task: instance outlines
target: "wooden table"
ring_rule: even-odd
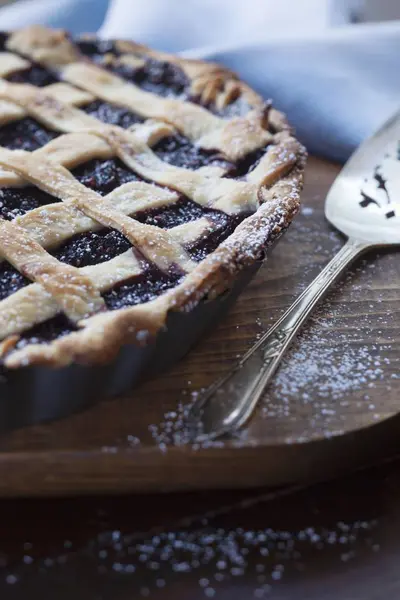
[[[0,435],[0,496],[34,496],[121,493],[152,493],[287,485],[295,482],[314,481],[343,472],[344,467],[353,469],[398,451],[400,428],[398,398],[400,394],[400,270],[399,251],[380,251],[358,260],[314,313],[291,347],[277,376],[265,395],[252,421],[234,440],[200,445],[182,443],[188,436],[184,426],[185,416],[195,393],[211,384],[232,366],[317,274],[343,243],[343,238],[326,223],[323,214],[324,196],[340,167],[314,159],[309,163],[301,213],[233,307],[187,356],[162,376],[152,378],[125,395],[111,401],[98,401],[90,409],[50,423],[11,430]],[[52,403],[52,396],[43,396],[43,403]]]
[[[0,501],[0,599],[23,600],[27,598],[90,600],[130,600],[149,597],[164,600],[197,600],[214,597],[218,600],[249,600],[255,598],[271,598],[275,600],[384,600],[400,598],[400,575],[398,569],[400,554],[400,459],[388,461],[338,480],[312,486],[227,492],[197,492],[169,495],[140,495],[54,499],[9,499]],[[311,190],[322,194],[337,170],[311,160],[311,169],[321,168],[320,187],[314,173]],[[331,476],[327,465],[326,477]]]
[[[1,502],[1,556],[0,597],[4,600],[34,598],[65,600],[121,600],[145,597],[167,600],[197,600],[214,597],[219,600],[250,600],[254,598],[271,598],[275,600],[385,600],[398,598],[400,594],[400,469],[398,461],[346,479],[271,498],[262,491],[161,496],[135,496],[57,500],[9,500]]]

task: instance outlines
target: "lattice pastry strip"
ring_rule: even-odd
[[[25,229],[43,248],[51,248],[60,244],[72,236],[89,231],[95,231],[103,227],[100,223],[86,215],[71,202],[67,200],[62,203],[56,203],[36,208],[16,218],[15,222]],[[108,194],[105,199],[110,202],[114,209],[126,215],[132,216],[136,213],[145,210],[166,207],[178,201],[180,196],[176,192],[143,182],[132,181],[122,185]],[[178,231],[183,235],[182,243],[186,244],[193,241],[207,230],[212,231],[212,223],[203,217],[194,222],[182,225],[169,231],[175,240],[179,238]],[[94,143],[95,151],[102,150],[100,138],[86,134],[69,134],[73,139],[71,145],[63,142],[63,136],[47,145],[53,148],[60,145],[60,151],[51,152],[49,147],[46,156],[61,158],[62,149],[73,148],[77,140],[81,143],[81,150],[89,141],[89,148],[92,140],[100,142],[100,147]],[[42,162],[44,149],[39,149],[29,156],[34,156]],[[64,164],[68,163],[72,157],[68,151],[63,157],[65,160]],[[3,158],[6,162],[10,151],[3,151]],[[19,181],[27,182],[22,177],[15,174]],[[104,146],[108,152],[110,146]],[[63,164],[62,160],[56,162]]]
[[[106,55],[103,64],[112,64],[117,65],[122,64],[129,65],[135,68],[144,64],[149,57],[175,64],[184,72],[191,82],[190,87],[190,96],[200,99],[203,104],[214,102],[217,108],[222,109],[242,95],[249,106],[261,106],[263,102],[259,95],[248,86],[238,79],[236,74],[219,64],[193,60],[186,60],[174,55],[165,52],[157,51],[131,41],[123,40],[115,40],[116,51],[123,54],[117,55],[110,53]],[[279,119],[284,126],[284,120],[278,111],[274,111],[273,120]]]
[[[65,201],[79,209],[85,214],[105,227],[110,227],[119,231],[151,261],[162,270],[167,271],[172,265],[177,265],[185,271],[191,270],[195,265],[182,246],[169,237],[167,232],[157,227],[137,222],[115,209],[110,201],[86,187],[74,178],[72,174],[63,167],[50,160],[39,159],[32,154],[25,152],[14,152],[0,149],[0,163],[4,167],[12,169],[25,179],[53,196]]]
[[[244,261],[238,248],[253,250],[276,228],[277,233],[296,208],[301,166],[289,176],[301,156],[301,149],[277,117],[274,128],[282,133],[272,135],[267,129],[271,111],[269,106],[263,108],[259,97],[249,89],[247,97],[253,99],[256,108],[243,117],[225,119],[191,102],[158,96],[82,59],[80,51],[64,34],[38,27],[18,32],[8,37],[7,48],[55,70],[64,81],[39,89],[27,84],[13,84],[0,79],[0,123],[29,116],[62,135],[33,153],[0,149],[0,186],[23,186],[30,183],[63,201],[37,208],[9,222],[1,221],[0,253],[20,271],[34,281],[0,302],[0,335],[3,352],[11,349],[24,331],[63,312],[81,329],[44,346],[30,342],[6,357],[6,363],[10,368],[38,360],[59,365],[84,357],[95,357],[104,352],[106,336],[108,349],[121,345],[121,333],[142,328],[153,333],[164,323],[168,311],[197,301],[207,291],[225,289],[221,269],[225,269],[227,276],[235,272],[237,263]],[[141,273],[142,266],[131,249],[103,263],[78,269],[58,260],[46,252],[77,234],[102,228],[109,227],[120,232],[155,265],[165,272],[178,269],[183,275],[180,283],[151,302],[107,312],[101,293]],[[201,206],[220,210],[228,214],[258,211],[242,223],[228,239],[197,266],[184,247],[207,237],[216,224],[206,216],[167,230],[134,221],[135,212],[175,204],[181,197],[181,193]],[[153,153],[150,147],[163,137],[174,134],[175,128],[202,148],[220,151],[233,162],[253,150],[270,144],[257,166],[241,180],[225,178],[223,168],[210,166],[194,171],[171,165]],[[151,183],[133,181],[123,185],[104,197],[79,183],[68,170],[95,158],[107,159],[118,156],[127,167]],[[192,93],[196,84],[202,101],[213,102],[220,110],[246,90],[245,86],[221,67],[185,62],[186,72],[192,80]],[[128,130],[107,125],[78,108],[96,98],[157,120],[134,126]],[[13,53],[0,57],[0,77],[30,66],[29,62]],[[66,285],[68,293],[61,300],[59,292]],[[136,57],[124,56],[120,61],[132,62]],[[212,82],[206,78],[212,71],[215,76]]]
[[[115,152],[128,167],[143,177],[161,185],[171,187],[182,193],[198,204],[221,210],[229,214],[248,210],[255,211],[260,201],[259,191],[262,186],[271,186],[281,176],[292,168],[297,159],[297,142],[286,134],[279,144],[270,146],[254,171],[247,176],[245,181],[221,178],[221,171],[216,177],[213,172],[193,171],[171,165],[159,159],[147,145],[138,143],[133,144],[133,139],[127,131],[116,128],[104,128],[94,133],[105,138],[114,148]]]
[[[28,236],[26,231],[14,222],[2,220],[0,224],[0,252],[12,265],[28,278],[41,284],[51,295],[59,307],[73,322],[77,322],[86,316],[105,308],[104,301],[90,280],[75,268],[60,262],[45,251],[38,243]]]
[[[50,248],[61,243],[72,236],[86,231],[99,229],[102,225],[86,215],[67,200],[63,204],[57,203],[37,208],[16,219],[17,223],[25,229],[45,248]],[[10,167],[10,160],[20,161],[21,156],[29,157],[30,162],[35,156],[39,164],[43,164],[43,160],[45,156],[60,164],[71,165],[71,161],[76,162],[75,149],[78,143],[81,153],[80,157],[83,162],[96,156],[107,157],[111,155],[110,147],[102,142],[102,138],[87,133],[83,134],[70,134],[62,136],[51,142],[45,147],[29,155],[23,155],[19,152],[0,150],[5,165]],[[131,216],[140,211],[169,205],[174,203],[180,198],[175,192],[146,183],[133,181],[121,186],[109,194],[106,199],[111,202],[114,208],[118,211]],[[191,226],[190,241],[194,241],[193,232],[196,226],[199,236],[203,234],[207,227],[210,232],[213,224],[206,219],[199,219],[197,224]],[[11,173],[15,177],[14,184],[26,183],[26,179],[15,173]],[[178,173],[184,180],[184,175],[192,172],[178,169]],[[189,223],[178,230],[189,232]],[[10,174],[6,172],[6,182],[10,183]],[[189,239],[187,236],[182,242],[187,244]],[[200,181],[207,179],[199,174]],[[212,204],[207,199],[206,204]]]
[[[29,57],[38,63],[42,63],[52,69],[79,60],[81,56],[80,52],[70,40],[64,31],[51,29],[41,26],[36,25],[17,30],[9,36],[6,45],[7,49]]]
[[[24,287],[0,302],[0,337],[4,339],[8,336],[14,336],[27,330],[33,326],[52,318],[64,309],[57,300],[52,289],[48,290],[42,281]],[[96,295],[101,298],[100,293],[109,289],[115,285],[141,273],[141,268],[132,251],[129,250],[107,262],[96,265],[73,270],[79,274],[79,278],[90,283],[91,288],[96,290]],[[74,321],[76,322],[85,317],[83,313]],[[71,269],[73,268],[57,263],[61,266]],[[13,339],[18,342],[18,336]]]
[[[55,36],[53,31],[42,28],[29,28],[28,35],[23,36],[20,31],[11,36],[6,45],[8,49],[18,52],[47,66],[58,68],[61,78],[68,82],[93,94],[98,98],[132,110],[144,117],[160,119],[170,123],[190,139],[206,149],[218,149],[229,159],[235,161],[271,141],[272,135],[264,128],[265,114],[261,106],[245,116],[227,120],[214,115],[204,108],[191,102],[170,98],[164,98],[141,89],[137,86],[83,59],[73,43],[61,35]],[[39,43],[41,50],[37,52]]]
[[[71,197],[64,197],[65,204],[61,205],[56,204],[37,209],[23,216],[18,218],[19,223],[24,225],[30,229],[35,235],[40,237],[40,242],[51,245],[58,243],[69,236],[82,231],[99,228],[99,224],[91,219],[72,206],[68,206],[67,203],[71,203]],[[108,196],[114,196],[114,200],[126,198],[125,191],[129,190],[127,211],[131,212],[134,207],[130,203],[132,199],[130,193],[133,189],[140,190],[141,195],[145,189],[151,194],[150,203],[154,202],[154,193],[156,189],[160,196],[159,201],[166,204],[170,201],[176,201],[177,197],[174,193],[166,190],[162,190],[141,182],[133,182],[115,191]],[[205,219],[201,219],[193,223],[190,228],[183,226],[176,228],[179,232],[178,238],[184,243],[194,239],[201,235],[211,224]],[[3,151],[6,157],[4,164],[9,167],[19,165],[18,171],[21,173],[21,165],[22,153],[17,152]],[[35,167],[34,154],[38,159],[43,150],[42,148],[31,155],[24,155],[25,160],[27,161],[29,166],[25,167],[32,171],[32,167]],[[30,180],[39,185],[44,173],[39,170],[35,178]],[[184,170],[164,165],[168,170],[180,176]],[[49,173],[50,165],[46,165],[41,158],[39,163],[41,167],[46,169],[46,173]],[[63,195],[57,192],[52,187],[45,190],[55,195]],[[52,232],[49,238],[45,239],[45,231],[49,231],[49,225]],[[50,143],[54,146],[62,141],[62,137]],[[74,135],[83,135],[85,138],[94,137],[89,134],[71,134]],[[75,180],[70,178],[66,183],[67,187],[73,181],[75,186]],[[225,182],[236,186],[238,182],[226,180]],[[204,183],[206,178],[200,175],[197,179]],[[24,299],[26,293],[30,298],[30,291],[20,293]],[[41,316],[35,314],[33,324],[37,322],[37,320]],[[189,231],[189,236],[182,236],[184,230]],[[27,178],[27,172],[22,171],[23,179]],[[143,208],[143,204],[136,206],[136,210]],[[52,303],[53,308],[52,317],[57,311]],[[118,205],[118,210],[123,210],[122,203]],[[78,184],[80,190],[84,189],[86,194],[86,188]],[[56,217],[49,222],[49,215]],[[55,229],[56,221],[59,225],[59,230]],[[62,149],[69,146],[61,143],[61,144]],[[65,223],[64,234],[60,233]],[[65,177],[66,173],[62,171],[61,175]],[[72,218],[71,211],[74,211],[74,218]],[[162,163],[159,159],[155,159],[158,163]],[[265,172],[265,168],[261,168],[261,172]],[[192,176],[192,172],[187,172],[188,175]],[[256,175],[253,175],[253,179],[257,180]],[[46,312],[47,316],[51,312]],[[64,213],[64,222],[62,217]],[[66,157],[68,160],[68,152]],[[188,188],[184,191],[188,192]],[[9,332],[4,331],[5,334]]]
[[[0,85],[0,95],[9,101],[17,103],[24,111],[49,127],[57,131],[78,132],[86,129],[98,135],[108,142],[118,156],[131,168],[138,167],[138,173],[163,185],[169,185],[173,183],[178,190],[192,198],[190,191],[199,187],[210,173],[220,175],[224,174],[220,168],[204,169],[196,174],[189,170],[172,166],[157,158],[150,150],[148,144],[154,144],[162,137],[170,134],[171,130],[169,126],[160,122],[150,121],[143,125],[133,127],[131,132],[115,126],[107,126],[76,108],[69,106],[38,90],[32,86],[24,84],[8,84]],[[94,151],[104,157],[108,154],[107,149],[101,149],[91,141],[87,150],[88,143],[82,140],[82,146],[85,150],[80,159],[80,163],[94,156]],[[52,144],[50,152],[62,150],[59,160],[70,162],[69,158],[65,159],[65,142],[55,140]],[[0,174],[0,183],[8,185],[17,185],[18,181],[6,174],[2,179]],[[199,194],[199,203],[212,205],[212,201],[204,200],[204,194]],[[133,157],[140,154],[146,159],[144,164],[138,160]],[[233,180],[230,184],[226,183],[225,187],[241,187]],[[82,149],[74,161],[75,166],[82,151]],[[240,196],[245,197],[241,190]],[[43,148],[39,152],[46,152]],[[166,177],[161,177],[164,172]],[[221,209],[227,208],[221,205]],[[193,185],[196,180],[197,185]]]
[[[83,329],[56,340],[49,346],[31,344],[10,354],[6,359],[6,365],[13,369],[26,362],[44,362],[57,365],[66,364],[72,360],[80,360],[81,355],[93,360],[103,355],[103,340],[107,335],[109,351],[119,345],[122,332],[127,333],[134,323],[134,331],[154,333],[164,324],[168,311],[176,307],[184,306],[189,307],[191,302],[196,303],[206,290],[211,291],[216,288],[217,293],[226,287],[220,276],[219,268],[223,265],[227,272],[228,279],[235,271],[234,261],[240,258],[239,239],[247,249],[247,259],[251,264],[255,237],[265,238],[266,232],[279,231],[284,222],[286,210],[295,210],[297,202],[297,172],[292,177],[282,180],[270,190],[271,201],[265,203],[256,214],[245,220],[235,231],[215,252],[211,254],[176,287],[147,303],[121,309],[114,313],[107,312],[98,314],[79,323]],[[276,220],[276,215],[281,212],[281,219]],[[278,198],[273,199],[274,194],[278,194]]]
[[[80,210],[71,202],[66,201],[61,203],[56,203],[36,208],[15,219],[17,223],[27,231],[39,243],[45,248],[52,248],[59,245],[73,236],[90,231],[97,231],[104,226]],[[175,203],[179,197],[176,193],[140,182],[130,182],[121,186],[106,196],[106,200],[111,203],[115,210],[126,215],[131,216],[140,211],[169,205]]]
[[[43,284],[33,283],[19,290],[0,302],[0,340],[10,336],[15,336],[13,341],[18,342],[17,335],[57,315],[63,308],[52,293],[53,289],[48,289]],[[142,267],[131,249],[110,260],[96,265],[74,269],[75,279],[79,276],[79,280],[90,280],[92,287],[100,292],[104,292],[125,281],[142,273]],[[185,223],[170,230],[170,236],[181,243],[188,244],[195,242],[204,234],[212,229],[212,225],[205,217],[189,223]],[[58,262],[61,271],[65,265],[66,270],[73,268]],[[88,315],[83,314],[73,320],[78,323],[80,318],[84,318]],[[57,260],[53,259],[56,266]]]
[[[141,125],[130,132],[118,127],[107,126],[76,108],[60,102],[29,85],[7,84],[0,91],[4,97],[21,105],[27,112],[53,129],[70,132],[86,129],[104,138],[127,166],[144,177],[159,184],[173,187],[199,204],[210,206],[229,212],[235,212],[239,209],[256,210],[258,203],[258,190],[261,185],[270,185],[285,171],[292,167],[296,159],[296,152],[292,150],[298,144],[286,133],[278,147],[272,146],[268,149],[259,166],[252,175],[249,183],[227,180],[211,181],[202,174],[170,165],[157,157],[140,135],[135,135],[135,131],[141,131]]]
[[[61,164],[67,168],[72,169],[95,158],[106,159],[114,156],[114,151],[104,139],[86,132],[61,135],[33,153],[39,158],[50,159],[54,162]],[[141,125],[136,127],[134,133],[138,140],[151,146],[170,133],[170,129],[162,123],[153,121],[149,121]],[[26,181],[15,173],[5,170],[0,169],[0,185],[6,187],[20,187],[27,185]]]
[[[27,237],[25,232],[29,231],[30,237],[51,246],[76,233],[99,228],[98,224],[74,208],[63,203],[39,208],[16,219],[13,223],[3,222],[6,227],[22,225],[25,230],[12,238],[19,240]],[[0,337],[19,333],[30,327],[56,315],[61,308],[46,288],[35,284],[22,289],[0,303]],[[93,276],[93,283],[100,292],[141,272],[131,250],[103,264],[77,270],[59,263],[48,254],[48,260],[59,267],[63,274],[69,270],[73,270],[76,276],[78,270],[81,282],[85,273]],[[146,202],[143,198],[143,191],[147,192],[147,200],[154,201],[154,192],[159,193],[158,201],[166,206],[168,201],[176,201],[176,194],[167,190],[153,189],[150,196],[148,188],[153,187],[140,182],[131,182],[113,192],[107,197],[119,203],[118,209],[132,210],[132,196],[130,192],[134,187],[139,203],[135,209],[141,209]],[[189,243],[198,239],[206,231],[212,230],[212,225],[205,217],[177,227],[169,231],[170,236],[181,243]],[[32,270],[23,268],[20,262],[14,262],[8,251],[5,255],[21,271],[33,278]],[[46,219],[37,219],[38,214]]]
[[[154,162],[152,171],[147,166],[140,168],[143,161],[137,160],[129,154],[127,158],[122,155],[128,165],[132,166],[144,176],[151,176],[160,183],[173,185],[200,204],[233,213],[243,210],[255,209],[259,201],[260,184],[272,184],[277,172],[282,173],[290,168],[296,158],[295,146],[290,144],[286,147],[272,147],[270,152],[266,154],[260,164],[247,178],[257,183],[238,182],[227,179],[209,178],[201,174],[170,166],[153,155],[147,158],[148,164]],[[49,205],[31,211],[16,220],[19,224],[30,231],[43,247],[51,247],[78,233],[101,227],[98,223],[73,206],[65,203]],[[71,134],[57,138],[45,147],[29,156],[30,163],[35,156],[41,165],[45,156],[68,166],[77,159],[74,149],[79,141],[82,162],[96,156],[108,156],[112,154],[109,145],[102,144],[102,138],[89,134]],[[179,197],[174,193],[143,182],[131,182],[112,192],[107,198],[116,210],[132,216],[137,211],[175,203]],[[19,158],[20,154],[3,150],[4,165],[11,166],[8,157]],[[13,173],[16,180],[12,183],[17,184],[27,180]],[[158,176],[154,164],[162,172],[166,170],[167,177]],[[10,184],[10,174],[6,174],[6,182]]]
[[[47,98],[69,105],[76,106],[81,106],[90,103],[95,98],[89,93],[63,82],[58,82],[47,86],[40,91],[32,86],[35,95],[40,97],[41,94],[45,94]],[[7,100],[0,100],[0,125],[4,125],[10,122],[22,119],[29,114],[24,109],[21,103],[16,103],[10,94]],[[0,79],[0,97],[7,97],[7,90],[14,89],[10,86],[16,86],[20,85],[27,86],[27,84],[11,84],[8,82]]]
[[[62,73],[62,77],[67,81],[87,91],[108,102],[128,108],[146,118],[151,118],[163,120],[171,124],[179,131],[202,148],[221,151],[229,160],[236,161],[250,152],[272,141],[273,137],[268,131],[262,128],[263,111],[256,110],[242,118],[236,118],[228,121],[214,115],[202,107],[192,103],[170,98],[163,98],[142,90],[136,86],[94,65],[83,63],[77,63],[66,66]]]
[[[0,82],[0,97],[18,105],[23,109],[25,113],[36,118],[50,128],[62,132],[69,132],[80,131],[86,128],[94,128],[100,126],[100,122],[93,117],[74,107],[60,101],[50,94],[44,92],[29,84],[20,84],[4,82]]]
[[[19,102],[29,113],[53,128],[69,131],[80,130],[84,128],[104,139],[125,164],[140,175],[161,185],[171,186],[199,204],[214,207],[231,214],[242,210],[256,210],[259,200],[258,192],[261,185],[271,185],[278,176],[292,167],[296,159],[297,142],[285,134],[278,147],[273,145],[268,149],[259,166],[249,177],[250,182],[241,182],[209,176],[210,171],[195,172],[179,167],[175,167],[159,159],[151,150],[146,142],[152,141],[169,132],[155,121],[147,125],[133,127],[131,131],[105,125],[76,108],[61,103],[41,92],[36,94],[34,86],[9,84],[3,89],[3,93],[8,100]],[[89,159],[91,151],[100,149],[91,143],[89,152],[83,154],[82,159]],[[153,131],[152,140],[148,134],[146,139],[142,131]],[[63,150],[63,142],[53,141],[55,149],[60,144]],[[9,177],[6,181],[9,186],[12,182]],[[102,155],[106,156],[107,150],[103,150]],[[224,174],[219,170],[218,175]]]
[[[9,52],[0,52],[0,77],[5,77],[15,72],[26,69],[30,66],[30,62],[19,56],[13,53]]]

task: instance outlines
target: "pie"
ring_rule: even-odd
[[[124,343],[149,344],[164,325],[170,310],[189,311],[202,300],[215,297],[231,286],[240,269],[257,262],[291,222],[298,209],[306,151],[293,136],[285,117],[234,75],[219,65],[187,60],[155,51],[129,41],[104,41],[88,36],[73,41],[66,32],[35,26],[0,35],[0,346],[2,363],[7,370],[37,364],[59,367],[74,363],[93,364],[111,359]]]

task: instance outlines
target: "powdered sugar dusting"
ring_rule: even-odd
[[[309,520],[302,524],[276,516],[296,502],[308,506],[300,489],[292,497],[290,491],[281,490],[256,496],[166,525],[141,532],[125,532],[119,529],[102,529],[99,533],[73,549],[70,539],[61,544],[61,552],[42,557],[38,556],[36,544],[30,544],[30,551],[35,558],[30,562],[13,560],[12,570],[4,574],[0,587],[20,586],[27,582],[35,592],[35,572],[41,583],[47,575],[50,583],[55,576],[62,577],[62,568],[73,573],[75,568],[86,569],[89,583],[93,576],[100,578],[104,586],[104,598],[108,598],[108,585],[129,583],[129,593],[137,597],[159,598],[162,588],[166,594],[161,597],[175,597],[176,583],[190,590],[194,598],[224,598],[228,587],[244,586],[257,598],[265,598],[284,581],[311,568],[312,563],[325,555],[340,568],[362,555],[371,556],[380,550],[378,530],[379,521],[372,516],[349,518],[342,516],[329,522],[313,515],[304,506],[303,511]],[[264,506],[267,518],[255,524],[251,516],[257,508],[260,515]],[[120,588],[110,587],[118,598]],[[312,489],[307,498],[314,498]],[[108,515],[101,511],[101,520]]]
[[[218,501],[208,492],[201,501],[201,514],[193,517],[193,505],[201,494],[172,498],[171,506],[178,506],[179,522],[172,523],[169,513],[158,527],[143,530],[148,505],[132,497],[125,517],[110,518],[106,512],[94,511],[90,518],[90,537],[83,539],[85,523],[74,538],[69,531],[62,530],[68,538],[43,554],[40,547],[41,527],[33,529],[28,539],[12,557],[1,555],[0,566],[4,567],[1,584],[9,595],[27,585],[32,597],[43,582],[64,581],[81,593],[83,580],[87,595],[91,575],[98,578],[95,591],[105,598],[128,595],[140,598],[178,597],[183,594],[195,600],[202,598],[226,598],[237,593],[256,598],[270,598],[296,592],[302,582],[314,585],[313,574],[323,574],[322,593],[328,589],[333,577],[342,576],[350,564],[352,578],[363,557],[370,576],[371,558],[387,546],[392,551],[389,529],[399,526],[393,499],[398,480],[395,474],[391,479],[383,465],[363,478],[354,474],[345,485],[338,482],[317,488],[324,491],[281,490],[257,496],[253,490],[243,502],[233,504],[231,492],[227,495],[230,506],[218,507]],[[292,433],[302,418],[308,432],[323,436],[346,427],[346,409],[381,418],[386,394],[398,384],[400,371],[395,349],[398,337],[395,318],[390,309],[400,298],[387,270],[382,274],[377,263],[367,260],[359,265],[333,292],[311,319],[290,351],[261,407],[261,432],[281,430],[289,442],[301,440],[301,432]],[[304,288],[321,265],[317,262],[327,260],[342,243],[337,235],[316,223],[310,224],[312,214],[304,210],[298,222],[278,249],[278,262],[297,242],[310,245],[308,252],[292,258],[295,267],[280,260],[284,292],[288,294],[287,303]],[[162,451],[187,442],[184,422],[188,409],[199,393],[195,369],[181,369],[186,377],[184,390],[178,389],[169,405],[161,409],[164,416],[149,427],[150,435]],[[266,314],[264,305],[257,314],[249,301],[256,298],[253,290],[246,297],[254,327],[250,334],[232,318],[229,327],[252,344],[256,328],[263,332],[281,312],[283,305]],[[133,427],[116,446],[116,452],[123,445],[134,453],[146,441]],[[217,350],[223,357],[240,355],[244,350],[227,336],[227,347],[218,347],[210,357],[210,364],[218,363]],[[158,522],[168,501],[160,497],[149,522]],[[251,443],[257,438],[251,425],[234,443]],[[357,303],[357,319],[347,297],[342,303],[343,295],[351,287],[351,300]],[[166,389],[175,382],[165,377],[157,390]],[[108,440],[103,452],[114,454],[113,440]],[[130,519],[136,511],[138,515],[139,532]],[[205,514],[204,503],[208,501],[214,509]],[[390,502],[383,503],[384,488],[390,495]],[[113,499],[118,514],[121,499]],[[157,396],[158,406],[162,405],[162,390]],[[53,530],[50,514],[46,529]],[[75,519],[82,524],[82,515],[77,512]],[[282,584],[294,583],[289,592]],[[384,509],[386,518],[379,518]],[[129,419],[128,409],[123,418]]]
[[[391,343],[364,344],[360,339],[360,330],[363,326],[368,326],[368,317],[358,323],[359,327],[349,330],[345,326],[340,330],[340,305],[336,307],[329,303],[314,315],[312,321],[301,334],[284,359],[270,390],[265,397],[261,410],[262,417],[269,418],[287,419],[289,422],[303,418],[305,422],[305,436],[294,437],[289,433],[286,441],[305,441],[311,437],[338,435],[346,430],[346,420],[350,410],[354,413],[371,412],[371,421],[381,419],[379,409],[370,398],[374,387],[383,386],[388,392],[391,388],[389,371],[398,361],[393,364],[390,357]],[[306,414],[301,416],[302,408]]]
[[[259,414],[265,421],[265,425],[260,425],[259,418],[228,443],[236,445],[247,445],[258,441],[261,432],[266,441],[273,439],[290,443],[341,434],[349,428],[349,415],[360,414],[360,424],[374,423],[388,415],[383,398],[393,388],[400,366],[393,350],[395,335],[393,315],[386,305],[399,296],[396,290],[386,291],[382,282],[375,287],[375,281],[383,276],[374,257],[359,262],[333,289],[331,293],[313,314],[286,356],[262,403]],[[343,242],[337,233],[324,227],[318,227],[314,221],[318,217],[316,209],[304,206],[300,217],[282,243],[278,251],[290,240],[292,243],[310,243],[310,257],[326,255],[326,261],[339,249]],[[152,437],[164,453],[170,445],[183,445],[191,440],[185,425],[190,408],[203,390],[189,390],[172,410],[165,413],[163,419],[149,428]],[[292,279],[296,294],[300,293],[321,268],[312,261],[298,267],[300,274]],[[266,314],[261,313],[261,317],[255,317],[259,330],[256,339],[273,323],[262,321]],[[193,445],[194,450],[209,446],[223,446],[225,442],[218,440]],[[355,320],[348,298],[349,292],[360,313]],[[347,297],[345,303],[340,300],[343,296]],[[382,401],[376,401],[376,397],[382,397]]]

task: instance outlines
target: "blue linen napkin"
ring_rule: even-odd
[[[358,145],[396,111],[400,109],[400,77],[398,63],[400,52],[400,22],[347,26],[305,36],[281,37],[239,47],[199,49],[186,53],[190,56],[215,60],[225,64],[237,72],[266,98],[271,97],[276,105],[287,114],[299,137],[311,153],[344,162]]]
[[[398,108],[400,97],[400,77],[398,73],[398,58],[400,54],[400,22],[328,27],[346,21],[345,12],[333,14],[331,0],[305,0],[294,7],[293,0],[281,0],[279,10],[273,14],[270,7],[277,3],[266,0],[249,0],[235,4],[237,11],[232,11],[233,0],[184,0],[147,0],[144,4],[138,0],[73,0],[25,0],[0,10],[0,29],[11,29],[35,22],[68,29],[76,34],[85,31],[99,31],[100,36],[129,37],[165,50],[182,51],[184,55],[220,61],[236,71],[265,97],[274,99],[275,105],[286,112],[298,135],[312,153],[344,162],[356,146]],[[285,4],[293,8],[285,17]],[[325,12],[320,9],[324,3]]]

